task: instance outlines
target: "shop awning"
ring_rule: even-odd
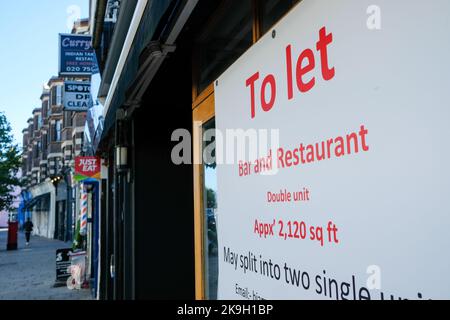
[[[46,193],[48,194],[39,195],[28,201],[24,204],[24,210],[28,210],[26,211],[32,210],[35,208],[39,211],[49,211],[50,197],[50,193]]]

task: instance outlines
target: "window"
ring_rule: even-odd
[[[205,151],[215,150],[214,141],[207,145],[202,138],[203,133],[215,129],[214,87],[210,85],[253,44],[293,7],[299,0],[223,0],[209,22],[204,23],[203,30],[195,43],[193,55],[193,118],[194,132],[198,132],[199,136],[193,139],[197,156],[202,158]],[[194,165],[194,183],[195,211],[194,215],[195,235],[195,241],[196,299],[217,299],[217,286],[219,273],[218,264],[217,231],[220,227],[220,218],[217,214],[217,209],[220,205],[220,195],[217,191],[217,176],[215,159],[206,163]],[[201,99],[196,98],[201,94]]]
[[[39,114],[38,117],[38,130],[42,128],[43,122],[42,118],[42,114]]]
[[[63,86],[61,85],[56,85],[51,88],[51,105],[53,106],[57,106],[62,105],[63,101]]]
[[[203,187],[204,197],[204,202],[203,206],[204,210],[204,215],[203,219],[204,223],[204,249],[203,247],[205,258],[204,265],[205,275],[205,298],[209,300],[217,300],[218,286],[218,277],[219,273],[218,264],[218,257],[217,214],[217,175],[215,158],[215,140],[214,136],[210,142],[204,142],[203,149],[209,148],[213,148],[210,155],[213,159],[205,159],[204,169],[203,167],[204,175]],[[215,128],[215,120],[213,119],[203,124],[203,131],[214,130]]]
[[[70,111],[65,111],[64,114],[64,125],[65,129],[67,127],[72,127],[73,123],[72,118],[72,112]]]
[[[121,1],[117,0],[113,0],[115,1],[109,1],[106,9],[105,18],[105,22],[110,22],[114,24],[116,24],[118,17],[120,9],[121,3]]]
[[[44,118],[45,119],[48,115],[48,101],[43,101],[42,104],[42,118]]]
[[[57,120],[55,121],[54,130],[54,141],[57,142],[61,141],[61,135],[62,125],[61,120]]]
[[[55,86],[51,88],[50,93],[50,100],[51,106],[57,105],[56,104],[56,88]]]
[[[47,134],[42,134],[41,139],[42,151],[45,153],[47,149]]]
[[[253,39],[252,23],[253,25],[251,0],[232,0],[230,1],[224,1],[219,7],[210,21],[204,26],[204,31],[196,41],[196,62],[198,70],[197,78],[197,91],[200,93],[209,85],[241,55],[252,45]]]
[[[198,163],[194,165],[194,185],[195,211],[194,215],[195,237],[195,250],[196,260],[195,264],[196,272],[196,299],[208,299],[212,300],[217,299],[218,279],[219,275],[218,262],[218,247],[217,230],[220,229],[220,217],[217,216],[217,209],[220,204],[217,191],[217,184],[215,154],[215,133],[214,106],[214,93],[212,93],[193,110],[194,132],[194,143],[198,143],[199,148],[194,148],[194,158],[201,157],[206,153],[207,156],[202,164]],[[205,134],[211,139],[201,139]]]
[[[63,87],[60,85],[59,84],[56,88],[56,103],[58,106],[63,104],[63,89],[62,91]]]
[[[193,89],[194,97],[200,94],[210,85],[255,42],[275,24],[279,20],[296,4],[302,0],[223,0],[210,20],[204,25],[203,30],[200,35],[196,40],[194,52],[194,71],[193,69],[195,87]]]
[[[282,0],[284,1],[276,0],[259,0],[260,10],[260,20],[261,35],[265,34],[271,27],[275,24],[296,4],[301,0]]]

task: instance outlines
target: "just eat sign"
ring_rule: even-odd
[[[93,179],[100,179],[101,173],[101,163],[100,158],[96,157],[76,157],[75,162],[75,177],[76,181],[82,181],[90,178]]]

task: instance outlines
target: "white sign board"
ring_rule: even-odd
[[[427,299],[450,298],[450,164],[449,137],[450,105],[450,2],[446,0],[422,1],[398,0],[379,0],[376,7],[366,0],[304,0],[218,79],[215,89],[217,129],[224,135],[230,129],[256,130],[267,129],[270,140],[272,130],[279,130],[279,145],[247,163],[243,157],[233,164],[218,164],[219,299]],[[218,159],[226,159],[230,152],[217,148]]]
[[[64,82],[64,109],[67,111],[87,111],[93,104],[91,92],[91,82],[69,81]]]

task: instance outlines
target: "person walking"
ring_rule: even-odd
[[[27,218],[27,220],[24,225],[25,234],[26,238],[26,244],[28,247],[30,240],[31,234],[33,230],[34,225],[33,224],[30,219],[31,218]]]

